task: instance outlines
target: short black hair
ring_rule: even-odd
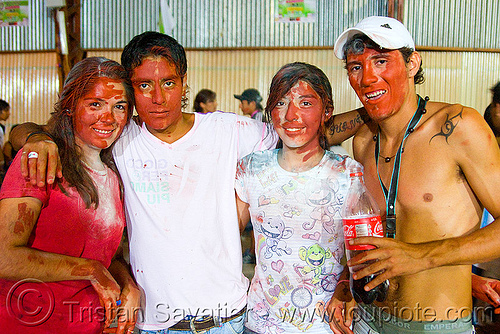
[[[356,55],[364,52],[365,48],[376,50],[382,52],[389,50],[382,48],[367,36],[363,34],[356,34],[346,43],[345,43],[343,48],[344,58],[344,62],[347,63],[347,55],[351,53]],[[413,54],[414,50],[408,47],[403,47],[398,49],[402,55],[405,62],[408,64],[411,56]],[[419,69],[416,74],[414,78],[414,84],[421,84],[425,81],[423,67],[421,62]]]
[[[176,39],[168,35],[153,31],[148,31],[135,36],[125,47],[121,56],[121,63],[128,73],[131,78],[133,69],[141,65],[144,58],[151,57],[164,57],[167,61],[175,66],[176,72],[181,78],[185,77],[187,70],[187,60],[185,51],[182,45],[178,43]],[[182,96],[182,107],[186,109],[188,102],[187,93]]]
[[[500,104],[500,80],[496,85],[491,88],[491,92],[493,93],[492,102]]]

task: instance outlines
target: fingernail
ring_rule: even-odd
[[[117,300],[116,303],[117,306],[120,306],[121,304],[121,300]]]

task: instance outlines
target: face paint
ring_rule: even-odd
[[[307,82],[299,81],[296,85],[292,87],[278,103],[271,113],[273,124],[279,136],[283,140],[283,145],[289,149],[299,149],[298,153],[303,153],[308,152],[306,158],[321,150],[319,143],[320,129],[325,119],[325,108],[319,96],[311,87]]]
[[[88,92],[78,100],[77,106],[73,117],[75,140],[78,146],[84,150],[88,148],[99,150],[109,147],[118,137],[126,124],[128,104],[124,87],[121,81],[107,78],[99,78],[95,86]]]
[[[408,93],[411,82],[406,64],[401,53],[397,50],[380,52],[376,50],[365,48],[364,52],[358,55],[352,54],[347,55],[347,66],[348,77],[351,85],[360,100],[363,104],[368,114],[373,120],[378,121],[385,119],[400,110]]]
[[[13,229],[14,234],[19,235],[23,234],[25,231],[26,227],[28,227],[33,224],[34,224],[35,221],[34,216],[34,211],[28,208],[27,204],[25,203],[22,203],[18,204],[18,217],[14,225],[14,231]]]
[[[134,90],[136,107],[139,116],[153,134],[166,132],[172,126],[174,127],[182,118],[182,98],[184,94],[183,78],[177,74],[175,66],[162,57],[149,57],[144,59],[140,65],[133,69],[132,80]]]

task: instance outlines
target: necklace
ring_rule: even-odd
[[[389,163],[393,157],[394,158],[397,154],[397,153],[393,155],[388,157],[384,156],[383,155],[379,153],[379,158],[383,158],[385,162],[385,163]],[[401,154],[404,153],[404,145],[401,149]],[[377,141],[377,136],[374,136],[373,139],[375,141]]]
[[[413,133],[414,129],[417,124],[411,124],[413,120],[414,119],[410,120],[404,135],[402,141],[398,150],[395,154],[391,156],[387,156],[387,157],[380,154],[379,148],[380,142],[379,138],[380,134],[380,128],[378,134],[373,136],[373,140],[376,142],[377,148],[377,157],[379,158],[383,158],[385,162],[385,163],[389,163],[398,153],[403,154],[404,152],[404,147],[406,138],[412,133]],[[419,114],[419,120],[422,115],[426,113],[425,106],[426,102],[430,99],[427,95],[424,100],[425,100],[425,103],[421,109],[420,104],[420,103],[415,114]],[[419,99],[419,103],[421,98],[422,97],[418,96]]]
[[[378,178],[385,197],[386,207],[386,237],[391,238],[395,238],[396,230],[396,200],[398,185],[401,159],[407,137],[412,133],[422,117],[426,112],[425,108],[426,104],[429,99],[427,96],[424,100],[418,95],[418,107],[406,128],[403,138],[395,157],[389,189],[386,188],[380,176],[378,163],[380,147],[380,127],[376,136],[375,153],[375,160]],[[389,161],[393,157],[388,157]],[[386,157],[385,161],[388,162]]]

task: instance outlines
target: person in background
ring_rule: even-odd
[[[9,139],[5,142],[3,147],[4,165],[4,170],[6,173],[8,169],[13,160],[17,153],[17,152],[13,147],[11,142],[10,141],[10,135],[15,127],[19,124],[14,124],[16,125],[13,125],[9,133]]]
[[[10,107],[9,103],[4,100],[0,99],[0,167],[2,167],[5,163],[5,161],[3,155],[3,147],[5,139],[5,132],[6,128],[4,123],[10,116]],[[0,185],[2,180],[3,176],[2,173],[0,173]]]
[[[366,18],[340,35],[335,44],[334,51],[337,57],[344,60],[349,81],[372,121],[359,129],[353,141],[354,158],[363,164],[367,188],[379,204],[386,238],[364,237],[351,240],[351,245],[371,244],[377,248],[360,254],[348,261],[350,267],[369,261],[374,262],[352,274],[355,280],[372,275],[378,275],[365,286],[365,290],[370,290],[387,279],[391,280],[386,302],[370,305],[358,304],[359,317],[354,324],[355,333],[399,333],[403,327],[407,332],[430,333],[474,333],[472,322],[471,264],[500,257],[500,202],[498,192],[500,185],[500,150],[492,132],[480,114],[476,110],[456,104],[432,102],[417,95],[415,86],[423,81],[422,61],[410,34],[403,24],[392,18],[374,16]],[[483,206],[497,219],[487,227],[478,229]]]
[[[36,159],[37,152],[20,152],[12,162],[0,192],[0,255],[0,327],[4,333],[102,333],[104,327],[108,327],[120,306],[121,314],[116,333],[131,333],[134,328],[134,313],[139,305],[140,292],[130,275],[126,264],[122,261],[120,244],[125,225],[125,218],[122,201],[122,185],[112,158],[110,149],[132,115],[133,91],[124,68],[116,62],[103,58],[91,57],[78,62],[69,73],[46,129],[59,149],[62,162],[62,176],[56,183],[40,188],[26,181],[21,172],[21,156],[26,155],[28,159]],[[27,290],[38,292],[24,294]]]
[[[251,217],[258,246],[257,263],[248,298],[248,314],[246,323],[247,333],[332,333],[342,333],[350,324],[343,325],[340,313],[335,313],[342,327],[337,329],[332,310],[345,299],[343,294],[348,283],[348,269],[341,264],[344,253],[342,219],[340,209],[350,185],[349,169],[362,166],[347,156],[341,156],[327,150],[325,130],[331,122],[334,109],[330,81],[320,69],[307,63],[298,62],[285,65],[275,74],[270,87],[270,93],[265,111],[281,140],[283,148],[252,153],[238,162],[235,185],[240,226],[245,226]],[[332,298],[340,280],[342,285],[338,293],[343,298]],[[309,282],[310,289],[297,286]],[[327,319],[331,313],[331,328]]]
[[[5,134],[5,126],[4,122],[10,117],[10,105],[4,100],[0,99],[0,146],[3,146]]]
[[[495,86],[491,88],[492,96],[492,100],[486,109],[484,113],[484,117],[486,121],[494,133],[500,145],[500,80]]]
[[[500,312],[500,282],[497,280],[500,279],[500,257],[491,261],[474,265],[472,271],[479,276],[474,275],[473,279],[476,284],[473,286],[474,306],[486,310],[475,317],[476,324],[475,329],[478,334],[496,333],[500,333],[500,318],[498,315]],[[491,89],[492,95],[492,100],[484,112],[484,118],[490,127],[499,143],[500,143],[500,81]],[[491,224],[494,220],[493,216],[484,208],[481,223],[481,228]],[[477,285],[482,286],[484,289],[474,289]],[[489,303],[495,307],[488,306]]]
[[[249,116],[253,119],[260,120],[258,121],[263,121],[263,111],[262,113],[263,108],[261,104],[263,100],[258,90],[250,88],[243,91],[240,95],[234,94],[234,97],[240,101],[239,107],[243,113],[245,115]]]
[[[10,133],[12,133],[12,131],[17,125],[18,124],[14,125],[13,125],[9,133],[9,140],[6,141],[3,146],[1,154],[3,157],[3,167],[0,166],[0,187],[3,182],[3,180],[8,169],[17,152],[13,147],[11,142],[10,141]]]
[[[234,97],[240,101],[239,107],[243,114],[249,116],[253,119],[261,121],[265,120],[261,103],[263,99],[257,89],[250,88],[243,91],[240,95],[234,94]],[[242,232],[244,235],[249,234],[250,236],[250,247],[244,250],[243,255],[243,263],[248,264],[256,264],[255,243],[253,230],[253,226],[250,220],[247,225],[243,228]]]
[[[216,93],[208,89],[201,89],[197,94],[194,100],[193,108],[194,112],[203,113],[215,112],[217,109]]]

